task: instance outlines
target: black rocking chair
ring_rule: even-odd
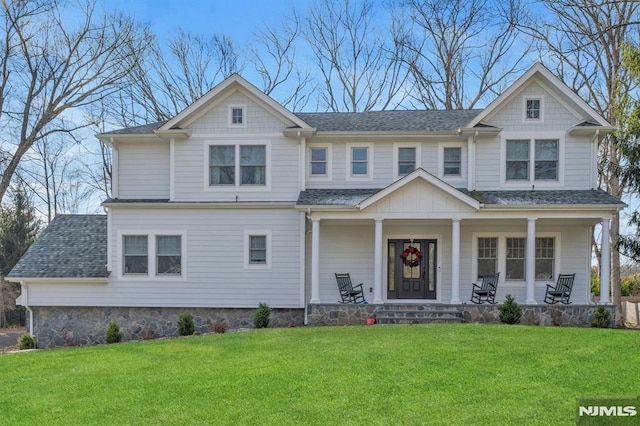
[[[498,282],[499,277],[499,273],[488,275],[483,276],[481,284],[472,283],[473,287],[472,292],[471,302],[478,304],[485,302],[495,304],[495,298]]]
[[[550,304],[555,304],[559,302],[563,304],[568,304],[572,303],[569,300],[571,294],[573,283],[574,283],[575,273],[573,274],[559,274],[557,282],[555,286],[548,284],[545,297],[544,302]]]
[[[336,273],[335,275],[341,298],[342,299],[340,303],[361,303],[365,304],[367,303],[364,297],[363,290],[362,288],[363,284],[361,283],[355,286],[352,285],[351,279],[349,274],[340,274]]]

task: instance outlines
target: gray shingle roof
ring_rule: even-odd
[[[156,130],[166,123],[166,121],[158,121],[160,122],[151,123],[143,125],[133,127],[125,128],[118,129],[107,132],[101,133],[104,135],[124,135],[122,134],[131,135],[139,135],[152,134]]]
[[[368,131],[423,132],[440,132],[453,131],[468,124],[482,110],[476,109],[474,110],[402,110],[361,112],[315,113],[296,113],[295,115],[319,131],[343,131],[364,132]]]
[[[573,190],[531,191],[468,191],[464,189],[457,189],[463,193],[468,195],[487,206],[512,206],[557,205],[615,205],[624,206],[624,203],[602,190]],[[355,206],[382,189],[309,189],[299,194],[297,205],[302,206]]]
[[[58,215],[33,244],[7,276],[21,278],[98,278],[109,277],[106,269],[107,257],[107,215]]]

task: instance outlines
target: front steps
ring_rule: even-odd
[[[384,305],[376,308],[374,312],[377,324],[420,324],[443,323],[463,323],[463,314],[457,309],[445,306],[431,305]]]

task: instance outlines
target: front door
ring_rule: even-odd
[[[422,239],[396,239],[388,241],[388,276],[387,299],[436,299],[436,267],[437,245],[436,240]]]

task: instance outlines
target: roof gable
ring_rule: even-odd
[[[480,203],[473,198],[434,176],[423,169],[419,168],[397,181],[360,202],[359,207],[361,211],[380,202],[384,199],[392,200],[397,194],[399,199],[412,199],[415,204],[415,211],[460,211],[460,209],[476,211],[480,209]]]
[[[604,117],[599,114],[563,82],[544,66],[540,63],[536,63],[514,83],[491,103],[479,114],[464,127],[470,128],[477,126],[494,115],[499,110],[525,89],[531,82],[536,81],[561,103],[564,103],[562,97],[568,99],[575,107],[564,105],[570,110],[576,114],[582,115],[584,120],[595,120],[599,126],[611,127],[611,126]]]
[[[292,127],[299,127],[305,129],[312,128],[300,118],[272,99],[246,80],[236,73],[229,77],[220,83],[177,115],[162,125],[158,130],[161,131],[167,131],[178,128],[183,128],[201,116],[229,95],[237,91],[241,91],[255,102],[267,109],[272,113],[284,120],[289,122]]]

